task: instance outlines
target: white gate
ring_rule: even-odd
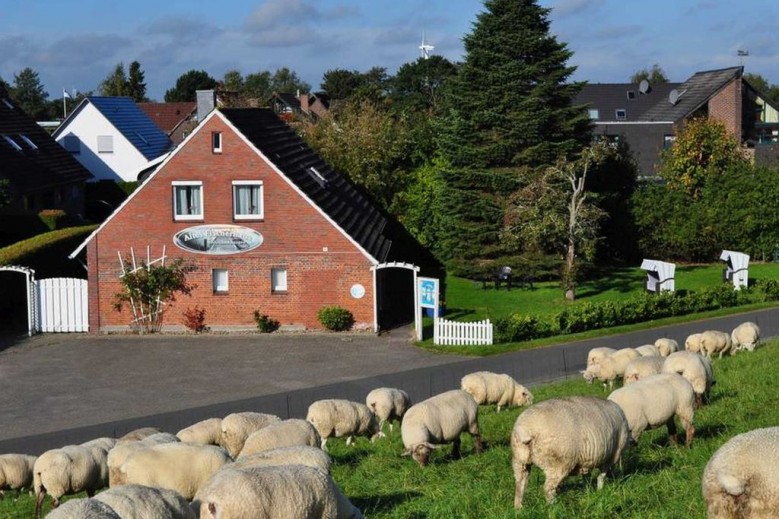
[[[88,332],[88,301],[87,280],[72,278],[51,278],[34,281],[37,313],[36,332]]]

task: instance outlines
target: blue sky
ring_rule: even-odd
[[[191,0],[135,0],[127,3],[102,0],[3,0],[0,16],[0,77],[11,83],[15,74],[27,65],[37,71],[51,98],[61,98],[61,89],[84,91],[95,90],[117,63],[138,60],[145,71],[149,97],[159,100],[181,74],[191,69],[203,69],[219,80],[231,68],[245,74],[287,66],[317,90],[325,71],[335,68],[364,71],[374,66],[386,67],[393,74],[401,64],[416,60],[423,31],[434,52],[456,62],[463,57],[462,37],[469,32],[484,4],[479,0],[229,0],[220,2]],[[551,9],[551,31],[575,53],[569,63],[578,67],[573,79],[594,82],[626,82],[633,72],[658,62],[672,81],[683,81],[695,72],[744,64],[747,72],[759,73],[771,82],[779,84],[779,32],[775,28],[779,7],[775,0],[540,0],[540,4]],[[736,57],[738,49],[750,51],[747,58]]]

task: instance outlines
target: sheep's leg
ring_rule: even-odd
[[[484,449],[484,445],[481,438],[480,434],[476,433],[478,434],[472,434],[473,440],[474,440],[474,444],[475,452],[478,454],[482,453]]]
[[[95,490],[93,489],[87,489],[86,492],[88,497],[90,498],[94,497],[95,493]]]
[[[600,468],[600,471],[597,477],[597,481],[596,486],[597,490],[601,490],[604,486],[606,476],[610,473],[611,469],[611,465],[605,465]]]
[[[452,447],[451,456],[453,459],[457,459],[461,458],[460,446],[461,442],[460,438],[458,436],[453,442]]]
[[[668,438],[670,443],[674,445],[678,445],[677,434],[677,430],[674,417],[672,416],[667,422],[666,424],[668,432]]]
[[[393,422],[391,421],[390,420],[389,425],[390,433],[394,432],[393,431]]]
[[[512,460],[512,464],[515,478],[515,492],[514,505],[515,509],[520,509],[522,506],[523,497],[527,487],[529,476],[531,466]]]
[[[41,489],[37,495],[36,501],[35,512],[35,517],[37,518],[41,517],[41,514],[42,506],[45,496],[45,489],[44,491],[42,487]]]
[[[683,424],[685,428],[686,434],[685,446],[690,447],[694,436],[695,430],[694,425],[690,422],[688,422]]]
[[[351,436],[348,436],[346,441],[346,445],[349,446],[353,443],[353,436],[349,435]]]
[[[551,504],[556,499],[557,489],[564,478],[566,477],[567,473],[560,471],[551,472],[551,471],[546,473],[546,476],[544,486],[544,492],[546,501]]]
[[[321,440],[321,448],[324,452],[328,452],[326,446],[326,444],[328,439],[327,437],[323,437]]]

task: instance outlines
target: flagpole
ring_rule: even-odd
[[[65,90],[63,87],[63,121],[66,117],[66,101]]]

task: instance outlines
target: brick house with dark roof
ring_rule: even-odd
[[[268,103],[271,109],[284,120],[288,122],[292,121],[295,116],[304,116],[315,120],[322,117],[330,108],[330,98],[324,93],[297,93],[297,94],[285,93],[274,93]]]
[[[175,102],[163,103],[145,102],[137,103],[138,107],[170,138],[174,145],[178,145],[192,130],[196,124],[197,104],[194,102]]]
[[[419,266],[419,274],[444,279],[442,265],[395,220],[378,208],[362,190],[331,168],[269,109],[215,109],[132,195],[71,256],[86,250],[90,284],[90,331],[125,329],[130,321],[128,313],[120,314],[112,308],[113,295],[121,290],[119,255],[128,256],[132,249],[137,257],[154,259],[164,254],[169,258],[182,258],[195,268],[187,278],[198,287],[188,296],[179,297],[167,314],[166,325],[180,325],[183,309],[196,306],[206,309],[206,324],[213,329],[254,328],[253,313],[257,309],[286,325],[320,328],[316,313],[325,305],[338,305],[352,311],[358,328],[381,329],[413,319],[413,274],[408,265]]]

